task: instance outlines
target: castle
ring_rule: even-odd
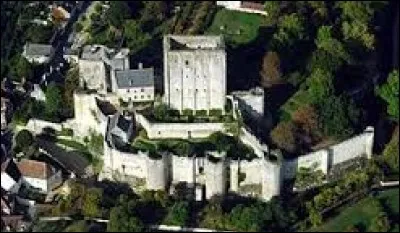
[[[93,131],[104,136],[103,168],[99,179],[112,179],[129,182],[135,190],[153,189],[170,191],[168,193],[181,192],[197,201],[208,199],[216,195],[227,195],[231,193],[254,196],[267,201],[280,194],[285,180],[294,180],[298,168],[314,166],[325,174],[329,174],[336,167],[358,157],[371,157],[374,133],[373,127],[368,127],[365,132],[338,144],[289,160],[282,158],[279,154],[274,152],[246,126],[239,127],[238,142],[245,147],[250,148],[251,153],[238,149],[236,157],[231,155],[239,145],[234,144],[234,150],[226,150],[207,148],[201,153],[189,150],[179,153],[175,151],[161,148],[156,142],[161,141],[186,140],[194,143],[218,132],[233,135],[226,129],[224,121],[197,121],[185,122],[155,121],[142,112],[132,108],[130,112],[120,110],[119,98],[129,102],[149,102],[155,105],[161,104],[155,100],[154,76],[151,69],[144,71],[140,64],[139,70],[131,70],[125,50],[111,51],[101,46],[92,46],[87,48],[79,59],[81,86],[87,90],[74,93],[75,117],[69,124],[78,138],[83,138]],[[205,112],[205,117],[211,117],[211,112],[218,109],[223,118],[227,114],[226,105],[232,105],[232,124],[243,114],[260,121],[264,114],[264,94],[262,89],[258,88],[244,92],[234,92],[228,95],[226,88],[226,55],[223,38],[219,36],[178,36],[166,35],[164,39],[164,92],[162,103],[178,111],[181,116],[186,109],[191,111],[196,118],[196,112]],[[132,144],[136,143],[139,139],[157,149],[132,148]],[[254,156],[250,159],[244,159],[249,153]],[[139,135],[140,129],[148,136]]]

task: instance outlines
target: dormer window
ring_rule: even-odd
[[[189,61],[187,59],[185,62],[185,65],[189,65]]]

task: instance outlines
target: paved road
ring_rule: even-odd
[[[54,53],[53,54],[48,65],[48,71],[50,71],[50,67],[52,67],[52,72],[48,72],[51,74],[46,79],[47,83],[52,81],[63,82],[62,76],[54,69],[63,63],[65,67],[66,62],[63,57],[64,53],[64,49],[67,49],[67,44],[68,38],[72,32],[74,23],[76,23],[80,15],[85,12],[85,11],[90,4],[90,1],[81,1],[75,6],[71,12],[69,21],[68,21],[66,26],[62,30],[58,31],[53,40]]]

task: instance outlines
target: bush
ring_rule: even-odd
[[[207,115],[207,111],[205,110],[197,110],[196,112],[196,116],[206,116]]]
[[[193,110],[189,109],[185,109],[182,111],[182,115],[189,116],[193,116]]]
[[[211,109],[209,113],[210,116],[221,116],[222,114],[222,110],[220,109]]]

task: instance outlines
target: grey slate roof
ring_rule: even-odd
[[[28,56],[50,56],[51,53],[53,49],[51,45],[42,44],[38,44],[28,43],[25,46],[25,54]]]
[[[152,68],[144,68],[146,69],[126,70],[116,71],[115,76],[118,89],[134,87],[139,87],[154,86],[154,69]]]

